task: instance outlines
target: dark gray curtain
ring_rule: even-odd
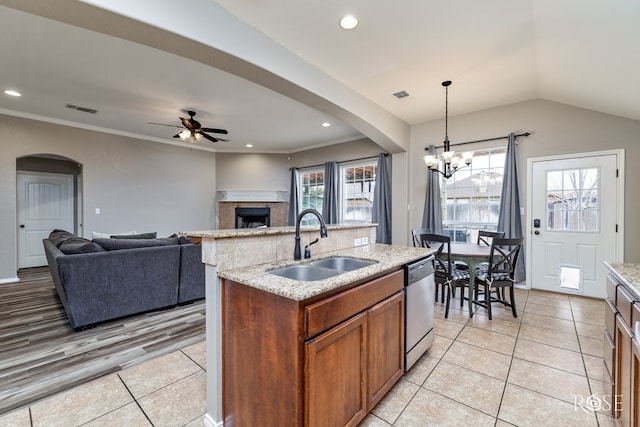
[[[297,217],[299,213],[300,203],[300,193],[299,176],[299,172],[297,168],[291,168],[291,177],[289,197],[288,225],[293,226],[296,224]]]
[[[508,139],[503,179],[500,210],[497,230],[505,233],[505,238],[517,238],[522,237],[522,231],[519,196],[517,168],[516,138],[514,133],[510,133]],[[525,262],[524,245],[520,252],[515,275],[516,283],[525,280]]]
[[[337,213],[339,197],[338,196],[339,170],[337,162],[334,161],[325,163],[324,180],[323,208],[321,213],[326,224],[334,224],[338,222],[338,211]]]
[[[440,191],[440,173],[428,170],[425,166],[427,177],[427,182],[426,193],[422,224],[422,228],[426,229],[435,234],[443,234],[442,225],[442,213]],[[436,155],[436,149],[434,145],[429,145],[428,155]]]
[[[376,242],[379,243],[391,244],[391,191],[390,178],[387,154],[381,153],[378,157],[373,200],[372,217],[372,222],[377,223],[376,234]]]

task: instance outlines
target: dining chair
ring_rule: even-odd
[[[476,273],[475,282],[474,303],[487,309],[489,320],[492,320],[492,303],[499,302],[506,306],[511,306],[513,317],[517,317],[516,305],[514,295],[514,278],[516,265],[520,251],[522,246],[523,238],[493,238],[491,246],[488,264],[488,269],[477,268]],[[509,288],[509,301],[505,300],[507,296],[497,290]],[[480,290],[480,286],[485,300],[479,300]],[[495,297],[492,295],[495,291]]]
[[[426,233],[420,236],[421,241],[423,246],[438,250],[434,256],[435,283],[436,285],[436,302],[438,298],[438,289],[441,288],[441,302],[445,303],[445,318],[448,318],[451,296],[455,294],[455,288],[458,287],[468,286],[470,276],[468,270],[460,270],[456,268],[456,264],[451,262],[451,238],[448,236]],[[446,303],[445,300],[445,290],[447,290],[446,295]],[[461,298],[461,307],[463,303]]]
[[[480,230],[478,232],[477,244],[480,245],[482,244],[487,246],[491,246],[492,239],[497,238],[504,238],[505,234],[504,232]]]
[[[430,230],[422,228],[418,229],[414,229],[411,231],[412,237],[413,246],[416,247],[423,247],[422,236],[430,233]]]
[[[491,246],[491,243],[494,238],[505,238],[505,232],[482,230],[478,230],[477,244],[480,245]],[[476,269],[487,270],[488,268],[488,262],[482,262],[477,265]],[[502,294],[500,298],[503,298]]]

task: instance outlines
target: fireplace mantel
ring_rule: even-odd
[[[221,190],[217,192],[216,199],[219,202],[288,202],[288,191],[262,190]]]

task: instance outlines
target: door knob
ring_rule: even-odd
[[[534,233],[535,235],[539,235],[540,233],[540,231],[539,230],[535,230]]]
[[[26,225],[22,224],[21,223],[20,228],[24,229],[26,227],[24,226]]]

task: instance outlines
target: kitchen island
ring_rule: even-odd
[[[309,262],[293,260],[293,227],[281,227],[277,230],[259,229],[252,231],[222,230],[182,233],[202,240],[207,284],[207,410],[204,423],[209,426],[233,425],[312,425],[326,421],[345,420],[344,425],[357,424],[402,374],[402,358],[404,286],[403,264],[431,255],[430,249],[376,244],[354,246],[355,242],[375,241],[375,224],[328,226],[329,236],[314,247],[313,260],[338,256],[373,261],[371,265],[322,280],[302,282],[270,274],[275,269]],[[318,230],[302,229],[302,241],[310,241],[317,236]],[[347,396],[350,400],[339,406],[326,407],[338,396]],[[350,388],[357,383],[357,393],[336,386],[342,378]]]

